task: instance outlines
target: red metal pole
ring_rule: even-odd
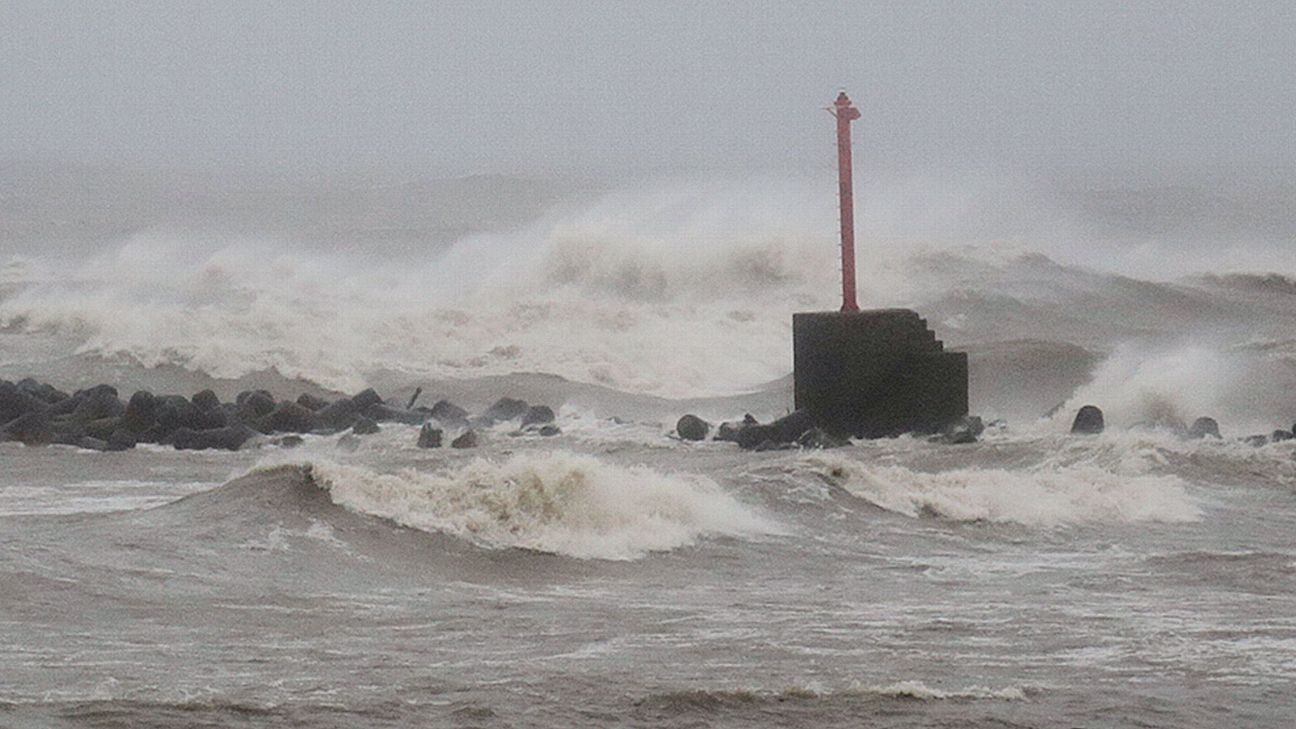
[[[832,111],[837,121],[837,134],[839,173],[843,300],[841,312],[855,312],[859,310],[856,295],[853,206],[852,159],[850,122],[861,117],[843,90],[837,98]]]

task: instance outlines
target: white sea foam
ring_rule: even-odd
[[[589,559],[628,560],[693,544],[706,535],[747,536],[779,532],[778,526],[723,491],[714,481],[698,476],[660,473],[644,467],[620,467],[591,457],[561,452],[519,455],[501,463],[480,459],[446,472],[430,473],[407,469],[389,475],[356,466],[316,461],[312,467],[313,476],[335,503],[356,511],[388,519],[411,528],[441,532],[492,548],[523,548]]]
[[[1135,469],[1114,469],[1091,463],[1060,464],[1053,462],[1010,470],[995,468],[964,468],[928,473],[896,465],[872,465],[834,454],[807,456],[802,462],[811,470],[854,495],[886,510],[912,517],[931,515],[953,520],[1018,523],[1029,526],[1050,527],[1093,522],[1189,522],[1201,519],[1201,510],[1178,477],[1140,473]]]

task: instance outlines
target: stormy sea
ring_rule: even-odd
[[[235,184],[182,174],[14,165],[0,171],[0,380],[32,378],[69,392],[99,384],[189,397],[208,388],[227,401],[248,390],[336,399],[371,387],[390,403],[447,401],[477,414],[504,396],[553,408],[558,435],[541,435],[510,419],[480,429],[477,448],[418,448],[419,424],[387,422],[375,434],[314,433],[225,452],[143,444],[124,452],[0,442],[0,727],[612,727],[1281,727],[1296,717],[1296,441],[1274,436],[1296,421],[1296,190],[1284,183],[966,177],[871,179],[860,190],[860,305],[917,309],[948,348],[969,353],[972,411],[988,424],[977,443],[951,445],[909,435],[820,450],[741,451],[733,443],[676,438],[675,421],[688,412],[709,421],[777,418],[792,409],[791,314],[839,306],[834,178],[661,179],[616,185],[485,176],[429,182]],[[1099,436],[1069,435],[1079,406],[1100,406],[1108,428]],[[1223,437],[1183,438],[1182,423],[1214,417]]]

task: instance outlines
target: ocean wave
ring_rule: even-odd
[[[672,713],[681,713],[701,710],[706,711],[745,706],[788,702],[851,699],[895,699],[921,701],[954,701],[965,700],[1016,701],[1027,700],[1028,693],[1026,689],[1014,686],[995,688],[976,686],[953,689],[934,688],[919,680],[907,680],[886,684],[865,685],[857,682],[839,688],[828,688],[818,685],[792,686],[779,689],[741,689],[711,690],[701,689],[665,692],[650,695],[636,701],[636,706]]]
[[[1177,476],[1131,472],[1083,462],[1064,466],[1054,462],[1016,468],[957,468],[934,473],[922,472],[898,465],[870,465],[835,453],[804,457],[803,466],[832,484],[887,511],[911,517],[931,516],[962,522],[1012,523],[1035,527],[1056,527],[1087,523],[1152,522],[1190,522],[1199,520],[1203,513]]]
[[[707,536],[749,537],[780,532],[776,524],[724,492],[714,481],[698,476],[660,473],[644,467],[620,467],[592,457],[559,452],[516,455],[501,463],[480,459],[446,472],[430,473],[407,469],[388,475],[357,466],[320,461],[312,462],[311,476],[336,504],[357,512],[387,519],[409,528],[448,534],[488,548],[521,548],[585,559],[633,560],[651,553],[692,545]]]

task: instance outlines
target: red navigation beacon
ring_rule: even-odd
[[[851,132],[850,123],[862,115],[854,106],[844,91],[839,94],[830,111],[836,118],[839,176],[842,269],[842,312],[858,312],[859,308],[857,303],[855,266]]]

